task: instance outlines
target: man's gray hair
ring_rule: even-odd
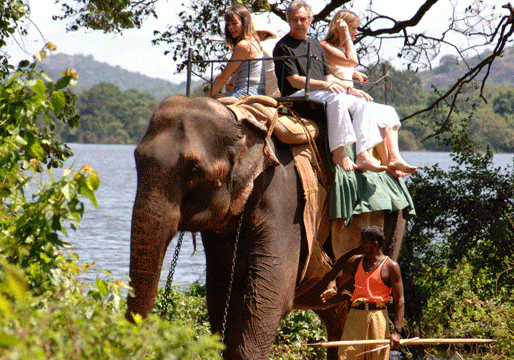
[[[286,11],[286,19],[289,23],[290,14],[294,11],[298,11],[300,8],[304,8],[308,11],[309,21],[312,22],[313,18],[313,14],[311,6],[305,1],[303,0],[294,0],[289,6]]]

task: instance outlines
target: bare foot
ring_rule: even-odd
[[[344,147],[340,147],[332,152],[332,162],[337,165],[338,165],[348,172],[356,169],[356,165],[355,164],[346,154]]]
[[[413,173],[417,171],[417,167],[412,166],[407,163],[403,160],[403,159],[399,158],[395,160],[391,160],[388,165],[388,168],[402,172],[408,174]]]
[[[367,170],[375,172],[382,172],[387,170],[386,166],[382,165],[375,161],[368,155],[366,151],[363,152],[357,155],[356,161],[355,166],[356,164],[356,169],[359,170],[363,171]]]
[[[396,178],[399,178],[404,177],[408,174],[401,171],[393,169],[389,167],[388,166],[387,170],[389,174]]]

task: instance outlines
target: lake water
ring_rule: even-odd
[[[99,173],[101,183],[96,195],[99,208],[94,207],[88,199],[84,199],[86,210],[79,229],[68,231],[69,237],[65,240],[74,246],[73,252],[77,253],[82,261],[96,264],[83,276],[86,281],[93,281],[97,276],[104,277],[100,269],[111,271],[115,279],[127,280],[130,260],[130,233],[132,209],[136,191],[136,172],[133,154],[135,145],[109,145],[69,144],[75,156],[65,164],[78,171],[83,164],[88,164]],[[205,282],[205,262],[203,248],[198,235],[198,246],[195,253],[190,233],[186,232],[175,272],[173,283],[183,285],[196,281]],[[444,169],[452,164],[448,153],[416,152],[402,152],[402,156],[410,163],[417,166],[431,166],[437,163]],[[161,276],[161,286],[164,286],[176,243],[175,238],[168,249]],[[503,167],[512,163],[514,154],[499,154],[494,156],[494,164]]]

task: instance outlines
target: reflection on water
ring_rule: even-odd
[[[70,229],[68,241],[76,247],[73,251],[77,253],[82,261],[97,263],[95,267],[83,277],[88,281],[92,281],[98,276],[104,276],[98,269],[109,270],[116,279],[128,278],[130,250],[130,228],[133,202],[135,197],[136,187],[136,173],[133,152],[136,146],[130,145],[105,145],[69,144],[75,156],[67,162],[67,166],[73,165],[73,169],[78,170],[83,164],[88,164],[99,173],[101,184],[96,194],[99,206],[97,210],[88,200],[84,199],[86,210],[79,229],[75,231]],[[174,284],[186,285],[195,281],[205,282],[205,262],[203,248],[200,240],[195,253],[189,232],[185,237],[175,273]],[[403,152],[402,156],[410,163],[417,166],[429,166],[439,162],[441,168],[447,168],[452,164],[448,153]],[[170,245],[165,258],[161,278],[161,286],[165,283],[168,269],[170,265],[176,242],[175,238]],[[513,154],[495,155],[495,164],[501,165],[512,164]]]

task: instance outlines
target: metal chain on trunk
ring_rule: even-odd
[[[230,278],[227,297],[224,314],[223,318],[222,327],[221,338],[223,344],[224,342],[225,330],[226,326],[228,311],[231,295],[233,281],[235,269],[236,257],[238,243],[240,236],[240,232],[242,224],[244,209],[241,214],[237,230],[234,247]],[[221,351],[221,355],[224,353]]]
[[[176,267],[179,254],[185,232],[181,231],[179,237],[174,253],[169,272],[167,278],[165,289],[164,299],[163,303],[163,307],[161,311],[161,317],[163,317],[167,314],[169,295],[171,290],[171,286]]]

